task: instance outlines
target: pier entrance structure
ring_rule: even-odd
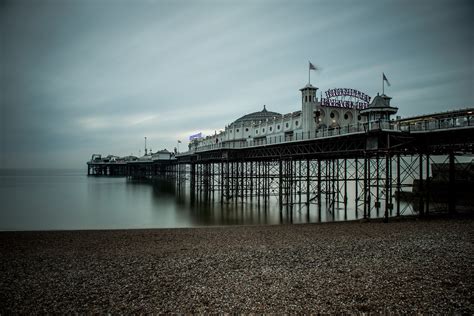
[[[356,218],[385,217],[414,213],[422,216],[431,212],[440,211],[455,212],[464,185],[460,185],[461,167],[473,171],[472,162],[457,163],[474,153],[474,108],[453,111],[395,120],[391,118],[398,109],[391,105],[391,98],[384,94],[378,95],[370,102],[370,97],[354,89],[333,89],[326,93],[326,99],[316,97],[317,88],[309,84],[300,89],[302,96],[302,110],[284,115],[269,111],[265,105],[262,111],[243,116],[227,126],[222,133],[190,141],[189,151],[179,154],[167,161],[131,161],[120,167],[124,175],[152,177],[163,176],[174,179],[180,190],[188,190],[192,201],[217,200],[221,203],[243,203],[248,201],[266,207],[271,201],[277,201],[281,213],[306,210],[308,216],[315,211],[320,219],[322,212],[343,212],[345,219],[349,208],[355,210]],[[345,92],[360,100],[340,98]],[[91,161],[88,165],[89,170],[97,168],[98,164]],[[108,168],[114,168],[113,163],[106,163]]]

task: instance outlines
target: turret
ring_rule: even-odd
[[[302,96],[302,126],[303,132],[314,131],[315,129],[315,124],[313,116],[313,113],[315,109],[317,101],[316,94],[318,88],[313,86],[309,83],[304,87],[300,89]]]
[[[390,102],[391,98],[384,94],[380,95],[378,94],[369,105],[367,108],[360,111],[361,115],[366,116],[367,118],[369,129],[370,130],[387,128],[390,120],[391,116],[397,113],[398,109],[397,107],[391,107]]]
[[[367,108],[360,111],[361,115],[366,116],[369,122],[380,121],[390,121],[390,116],[397,113],[398,109],[397,107],[393,107],[390,105],[391,97],[384,94],[380,95],[378,94],[372,101]]]

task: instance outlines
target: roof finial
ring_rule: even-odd
[[[264,107],[263,111],[266,111],[266,105],[264,105]]]

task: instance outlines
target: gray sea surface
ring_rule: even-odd
[[[221,204],[218,199],[204,202],[199,200],[191,203],[188,190],[177,191],[175,184],[164,182],[154,184],[132,181],[122,177],[87,177],[85,169],[34,169],[26,170],[0,169],[0,230],[6,231],[17,230],[63,230],[108,229],[163,228],[196,227],[200,226],[231,225],[278,224],[350,220],[362,216],[351,211],[344,215],[342,211],[318,213],[313,205],[308,214],[306,207],[295,206],[290,213],[286,211],[280,212],[277,201],[271,201],[266,205],[252,201],[242,201]]]

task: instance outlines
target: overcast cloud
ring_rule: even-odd
[[[165,1],[60,0],[0,1],[1,66],[0,70],[1,124],[1,167],[83,167],[92,153],[124,155],[141,152],[145,135],[152,150],[175,147],[178,139],[182,140],[181,149],[187,146],[187,136],[196,132],[213,133],[244,114],[262,109],[265,103],[268,110],[286,113],[301,109],[299,89],[307,83],[308,60],[322,67],[323,71],[312,74],[312,83],[324,91],[336,87],[356,88],[372,96],[381,91],[381,75],[384,71],[392,85],[386,91],[402,117],[473,106],[473,31],[474,1],[288,1]]]

